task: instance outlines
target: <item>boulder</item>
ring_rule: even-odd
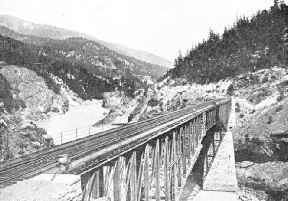
[[[251,166],[246,168],[242,168],[240,167],[236,168],[237,174],[238,182],[241,187],[241,185],[255,189],[259,189],[263,190],[267,192],[274,191],[287,191],[288,189],[288,162],[270,162],[266,163],[260,164],[255,164]]]
[[[39,149],[41,146],[40,142],[32,142],[32,146],[37,149]]]
[[[244,161],[240,163],[237,165],[241,168],[246,168],[250,167],[256,163],[249,161]]]
[[[44,136],[43,134],[44,143],[44,147],[48,148],[53,146],[54,145],[54,141],[52,137],[47,134],[45,134]]]

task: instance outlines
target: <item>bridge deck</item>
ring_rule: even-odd
[[[180,110],[140,122],[125,126],[113,129],[71,142],[66,143],[50,149],[42,151],[16,159],[10,160],[4,163],[0,164],[0,188],[14,183],[20,180],[27,179],[52,169],[58,168],[58,156],[64,154],[68,154],[72,162],[71,172],[75,174],[81,174],[90,170],[90,169],[110,160],[122,153],[138,146],[154,137],[159,135],[164,132],[177,126],[182,123],[191,119],[202,112],[229,101],[230,100],[224,99],[208,102]]]

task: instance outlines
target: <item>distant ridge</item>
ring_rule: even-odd
[[[92,40],[101,44],[112,50],[125,55],[133,57],[139,60],[158,65],[170,68],[173,66],[173,63],[159,56],[140,50],[136,50],[126,46],[108,42],[103,41],[95,38],[86,34],[71,30],[60,28],[50,25],[40,24],[36,24],[23,20],[19,18],[7,15],[0,15],[0,25],[10,29],[16,32],[21,34],[42,37],[44,38],[59,39],[61,40],[73,37],[82,37],[87,39]]]

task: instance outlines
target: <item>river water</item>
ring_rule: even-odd
[[[85,104],[71,106],[68,112],[64,114],[60,115],[52,116],[51,118],[40,121],[33,122],[38,126],[45,129],[50,136],[54,138],[54,144],[59,144],[74,140],[80,138],[106,130],[114,127],[107,125],[100,127],[96,128],[92,126],[92,125],[104,118],[109,113],[109,109],[102,108],[102,101],[92,101],[94,102],[89,102]]]

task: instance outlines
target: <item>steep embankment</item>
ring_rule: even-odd
[[[59,94],[55,94],[51,89],[49,89],[44,79],[32,71],[22,67],[8,65],[1,61],[0,68],[0,80],[1,84],[0,95],[0,147],[1,150],[0,161],[6,160],[43,149],[50,147],[50,137],[47,135],[45,130],[37,127],[34,123],[24,125],[23,122],[25,119],[29,121],[47,117],[52,112],[64,112],[68,110],[68,106],[67,99],[63,96]]]
[[[170,79],[165,79],[165,80],[156,84],[153,89],[149,89],[146,102],[145,107],[140,117],[142,119],[150,118],[156,115],[173,111],[189,106],[197,104],[207,100],[218,98],[223,98],[221,97],[226,96],[228,88],[233,81],[229,80],[221,81],[217,83],[213,83],[205,85],[195,84],[189,84],[183,79],[178,79],[174,80]]]
[[[125,95],[124,93],[120,91],[110,92],[105,93],[102,106],[110,109],[110,111],[107,117],[100,122],[100,121],[96,123],[96,127],[103,124],[118,123],[125,123],[138,121],[138,119],[135,119],[135,115],[138,115],[139,112],[138,109],[143,107],[143,102],[146,98],[146,96],[144,93],[145,89],[139,89],[133,94],[133,98]]]
[[[288,149],[288,100],[287,94],[288,86],[288,70],[279,68],[272,68],[248,74],[244,76],[239,76],[235,83],[236,106],[237,126],[234,132],[235,151],[237,164],[237,174],[239,186],[247,193],[259,199],[270,200],[279,200],[288,198],[288,190],[287,185],[288,177],[287,175],[288,161],[287,153]],[[249,193],[249,189],[253,189],[253,191]]]
[[[20,100],[23,104],[23,112],[25,117],[29,119],[36,119],[43,118],[52,112],[65,113],[69,108],[69,103],[66,97],[62,96],[61,94],[57,94],[50,90],[47,85],[44,78],[39,76],[33,71],[29,70],[25,68],[11,65],[2,65],[0,69],[0,74],[5,77],[8,82],[9,82],[14,99]]]
[[[235,138],[236,144],[236,149],[238,157],[235,159],[239,161],[248,160],[255,162],[270,161],[280,160],[281,161],[287,161],[288,157],[284,154],[288,148],[285,142],[288,129],[287,123],[288,119],[287,115],[288,109],[287,91],[288,87],[288,72],[286,69],[274,68],[264,70],[244,76],[240,76],[234,86],[236,93],[236,112],[238,119],[236,132],[240,134]],[[246,152],[251,152],[248,154],[243,154]]]

